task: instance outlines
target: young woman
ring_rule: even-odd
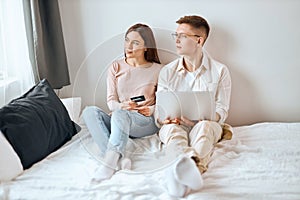
[[[83,111],[83,117],[88,128],[93,138],[104,154],[104,165],[101,166],[96,173],[95,180],[99,181],[110,178],[114,174],[117,169],[118,163],[121,159],[121,165],[127,169],[131,167],[131,162],[129,158],[124,158],[125,149],[129,136],[136,138],[152,135],[158,131],[153,115],[155,103],[155,95],[159,73],[162,66],[159,60],[153,33],[149,26],[142,24],[135,24],[127,30],[125,35],[124,50],[125,58],[116,61],[109,67],[107,78],[107,104],[112,113],[108,114],[99,108],[94,106],[88,107]],[[137,103],[130,99],[137,96],[144,96],[145,100]]]

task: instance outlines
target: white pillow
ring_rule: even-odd
[[[23,172],[23,167],[20,159],[14,150],[1,131],[0,132],[0,182],[7,181],[11,180],[19,175]]]
[[[64,105],[66,108],[72,121],[73,121],[78,124],[79,123],[79,119],[81,108],[81,97],[72,97],[68,98],[62,98],[61,100]]]

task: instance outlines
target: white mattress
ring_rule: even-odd
[[[91,181],[94,173],[100,163],[97,155],[98,149],[84,125],[81,124],[83,129],[69,142],[60,149],[26,171],[14,181],[0,184],[0,199],[70,199],[74,200],[101,199],[126,199],[130,200],[135,199],[141,200],[156,199],[173,199],[168,194],[165,188],[165,169],[171,165],[174,160],[174,155],[168,156],[161,149],[160,144],[156,135],[147,138],[131,140],[128,147],[128,155],[132,156],[134,165],[132,171],[119,171],[109,180],[98,183]],[[205,187],[188,195],[183,199],[287,199],[300,199],[300,123],[261,123],[250,126],[235,127],[233,139],[229,141],[223,141],[217,144],[207,172],[203,175]]]

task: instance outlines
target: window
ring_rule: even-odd
[[[1,106],[24,92],[30,88],[34,84],[34,80],[28,50],[28,45],[26,36],[24,16],[23,7],[23,0],[1,0],[0,3],[0,106]]]
[[[3,29],[2,26],[2,21],[0,17],[0,40],[1,38],[0,43],[0,82],[3,81],[6,76],[6,72],[5,74],[6,70],[4,68],[4,62],[5,64],[4,58],[5,60],[4,51],[3,38],[5,38],[1,35],[3,35],[2,30]]]

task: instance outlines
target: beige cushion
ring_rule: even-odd
[[[81,97],[72,97],[68,98],[61,98],[62,103],[63,103],[67,110],[72,121],[76,122],[74,123],[79,123],[79,119],[81,108]]]
[[[23,172],[23,167],[20,160],[18,156],[10,144],[6,139],[2,132],[0,130],[0,182],[7,181],[11,180],[19,175]]]

